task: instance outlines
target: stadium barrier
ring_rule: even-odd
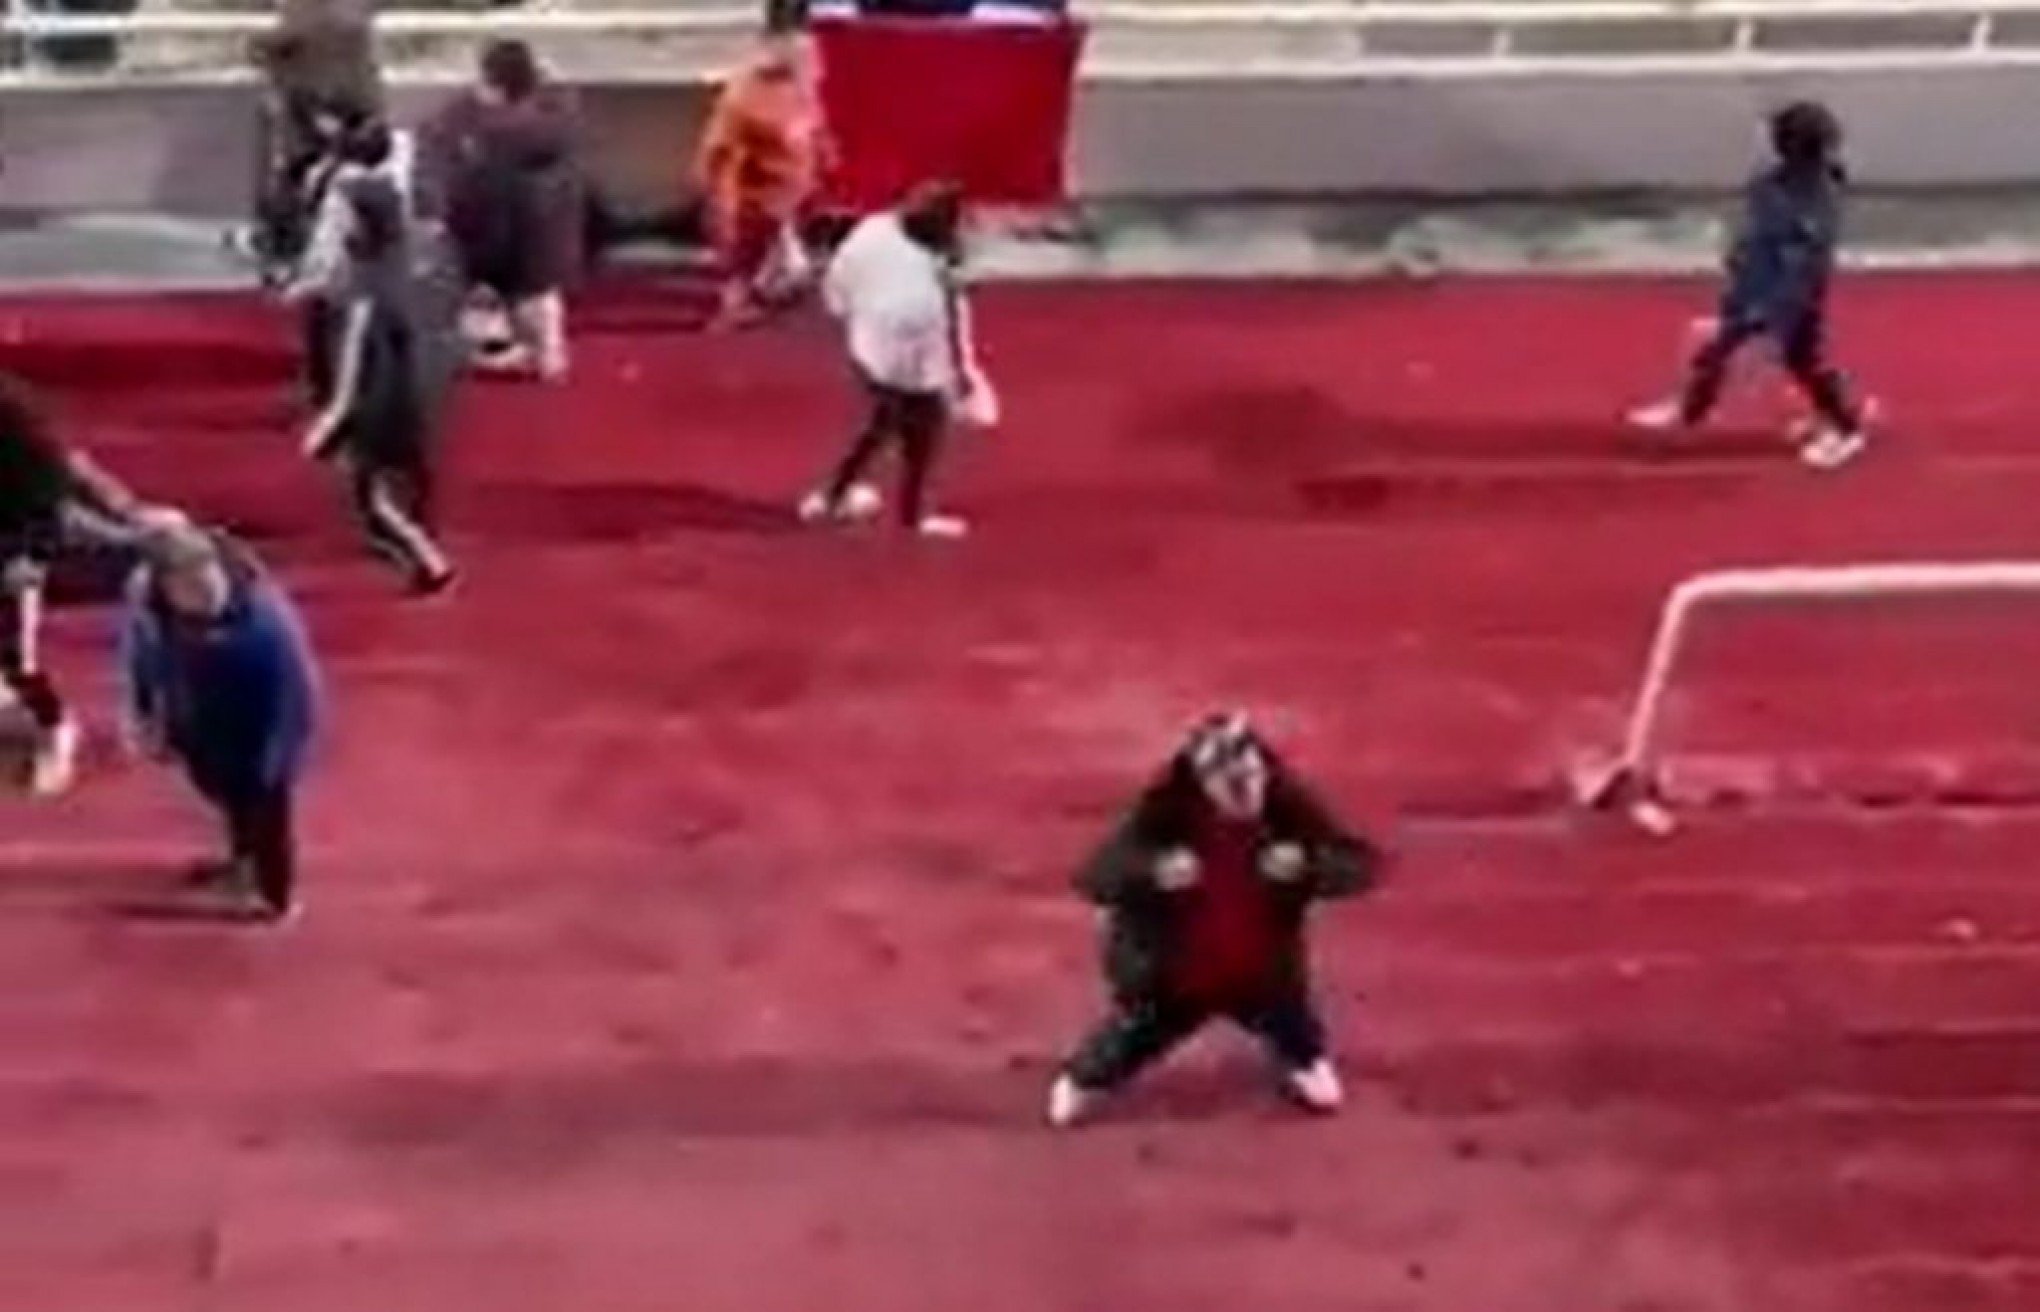
[[[2040,174],[2040,77],[2040,0],[1560,0],[1243,3],[1103,0],[1076,9],[1090,29],[1071,136],[1071,176],[1080,199],[1152,199],[1392,192],[1441,195],[1726,188],[1748,167],[1753,118],[1786,95],[1818,95],[1833,102],[1851,126],[1855,174],[1870,187],[1966,187],[2021,183]],[[51,36],[117,33],[124,65],[109,74],[22,67],[0,75],[0,205],[237,213],[245,190],[220,161],[247,138],[254,76],[240,56],[248,38],[271,27],[269,15],[151,10],[128,16],[50,14],[10,0],[3,31],[18,46]],[[741,50],[758,23],[755,4],[384,13],[376,25],[402,103],[420,103],[466,77],[474,40],[497,32],[531,37],[617,141],[605,150],[609,182],[623,195],[670,194],[706,82]],[[80,150],[114,160],[88,169]]]
[[[1704,67],[1745,71],[2040,61],[2040,0],[1495,0],[1361,0],[1357,2],[1177,3],[1170,0],[1099,0],[1074,9],[1099,38],[1085,75],[1103,79],[1253,75],[1435,77],[1692,70]],[[438,11],[391,9],[379,15],[375,29],[392,54],[418,41],[467,41],[488,34],[599,40],[605,76],[666,76],[712,72],[720,62],[675,65],[661,44],[694,41],[708,47],[746,39],[759,22],[754,5]],[[152,10],[130,14],[61,14],[7,0],[0,31],[22,43],[48,38],[111,37],[125,42],[169,38],[225,40],[227,53],[274,24],[262,13]],[[223,59],[149,72],[151,76],[209,81],[249,76],[230,53]],[[16,81],[36,76],[32,58],[10,73]]]

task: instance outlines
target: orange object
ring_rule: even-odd
[[[774,231],[798,216],[814,196],[826,147],[819,103],[800,48],[782,39],[771,40],[722,87],[712,112],[697,159],[697,181],[707,197],[711,239],[731,257],[757,244],[755,235],[761,228]]]

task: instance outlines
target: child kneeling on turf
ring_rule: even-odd
[[[1728,261],[1728,282],[1713,329],[1694,356],[1680,397],[1635,411],[1631,422],[1650,431],[1689,427],[1703,421],[1716,405],[1731,359],[1753,339],[1768,338],[1776,345],[1781,363],[1809,400],[1820,420],[1813,437],[1800,449],[1803,461],[1818,468],[1837,468],[1858,454],[1866,443],[1866,414],[1826,355],[1826,303],[1840,230],[1845,172],[1840,156],[1842,133],[1835,116],[1823,105],[1801,101],[1773,114],[1768,129],[1776,161],[1748,183],[1745,216]]]
[[[1113,996],[1113,1011],[1072,1057],[1051,1093],[1047,1117],[1057,1127],[1075,1124],[1101,1095],[1120,1086],[1212,1018],[1227,1018],[1258,1036],[1277,1060],[1287,1092],[1309,1109],[1329,1114],[1344,1098],[1311,990],[1303,935],[1314,902],[1359,893],[1376,884],[1381,859],[1373,845],[1343,829],[1238,715],[1210,719],[1198,727],[1079,876],[1079,891],[1106,911],[1108,929],[1106,968]]]
[[[219,812],[228,836],[228,858],[194,871],[197,882],[223,887],[242,913],[278,920],[293,910],[296,860],[292,822],[293,797],[315,726],[317,677],[310,648],[296,611],[275,582],[245,547],[221,535],[205,532],[173,510],[146,511],[141,542],[143,562],[131,581],[123,637],[131,732],[138,747],[151,756],[179,761],[196,791]]]

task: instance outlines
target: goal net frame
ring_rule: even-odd
[[[1698,616],[1729,604],[1775,602],[1860,602],[1902,597],[2040,593],[2040,561],[1988,561],[1984,562],[1873,564],[1732,569],[1692,575],[1674,587],[1663,605],[1632,705],[1620,754],[1613,763],[1594,770],[1577,781],[1576,797],[1583,806],[1599,809],[1622,807],[1637,824],[1653,833],[1669,833],[1675,824],[1664,802],[1658,769],[1662,712],[1669,687]]]

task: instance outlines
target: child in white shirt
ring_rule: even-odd
[[[900,444],[904,468],[899,513],[903,526],[929,537],[960,537],[968,530],[963,520],[931,512],[927,483],[953,411],[980,425],[995,421],[995,403],[972,350],[968,310],[958,280],[963,197],[953,185],[931,184],[918,189],[898,209],[870,216],[858,224],[833,258],[822,286],[826,303],[845,326],[849,354],[871,400],[869,420],[825,486],[802,502],[801,517],[808,521],[868,518],[881,508],[880,493],[860,478],[889,442]]]

